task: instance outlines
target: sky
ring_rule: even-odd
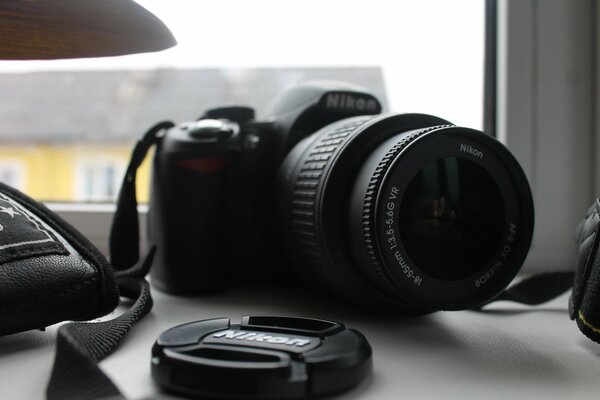
[[[382,66],[391,110],[401,112],[420,112],[438,115],[460,125],[476,128],[482,128],[484,0],[394,0],[345,1],[335,0],[168,0],[138,0],[139,4],[155,14],[169,27],[178,41],[177,47],[156,53],[106,58],[46,61],[0,61],[0,72],[17,73],[45,70],[82,70],[169,68],[219,68],[236,69],[264,67]]]

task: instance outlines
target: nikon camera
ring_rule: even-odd
[[[174,294],[199,294],[222,289],[228,285],[314,284],[365,307],[409,313],[473,308],[492,300],[511,282],[527,256],[533,230],[533,201],[527,180],[517,161],[501,143],[480,131],[456,126],[446,120],[427,114],[383,114],[379,101],[367,90],[348,84],[333,82],[310,82],[288,89],[273,104],[267,118],[257,120],[251,107],[222,107],[209,110],[197,121],[184,123],[167,131],[154,156],[149,225],[151,242],[159,247],[151,278],[156,287]]]

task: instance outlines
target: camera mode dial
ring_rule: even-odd
[[[239,126],[237,123],[225,120],[215,119],[201,119],[203,120],[196,121],[183,126],[183,129],[188,131],[190,136],[196,139],[207,140],[224,140],[235,135],[239,132]]]

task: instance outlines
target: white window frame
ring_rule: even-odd
[[[593,119],[594,115],[595,47],[595,21],[593,0],[499,0],[498,47],[498,83],[497,128],[498,136],[514,153],[528,177],[533,191],[536,213],[535,232],[531,250],[525,265],[528,271],[568,270],[573,268],[575,247],[572,235],[573,229],[594,199],[594,179],[598,188],[599,177],[594,175],[594,166],[598,167],[598,159],[594,160],[593,148],[596,144]]]

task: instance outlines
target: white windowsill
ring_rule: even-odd
[[[108,255],[108,240],[113,217],[117,205],[113,203],[46,203],[45,205],[77,229],[106,255]],[[142,204],[138,206],[140,226],[140,241],[143,251],[146,241],[146,215],[148,211],[148,204]]]

